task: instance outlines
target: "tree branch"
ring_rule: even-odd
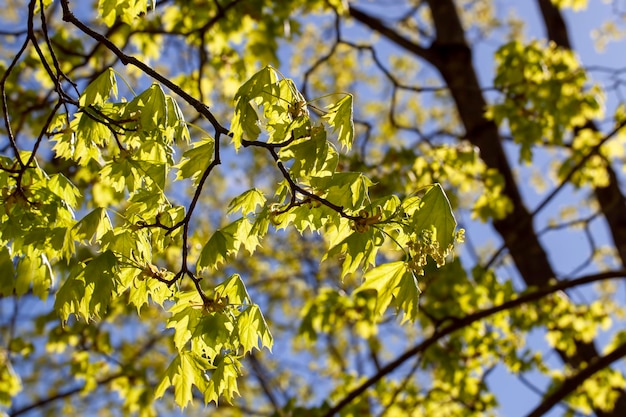
[[[526,303],[536,301],[549,294],[578,286],[609,279],[626,277],[626,270],[619,270],[590,275],[567,281],[562,281],[556,284],[545,287],[536,291],[524,294],[515,299],[508,301],[496,306],[470,314],[462,318],[447,321],[451,324],[442,327],[437,330],[428,338],[406,351],[393,361],[383,367],[375,374],[349,393],[326,413],[322,417],[331,417],[342,409],[385,376],[392,372],[406,361],[418,354],[423,352],[438,341],[454,332],[492,315],[511,309]]]
[[[176,84],[140,60],[130,55],[126,54],[107,38],[99,33],[93,30],[77,18],[74,15],[70,9],[68,0],[61,0],[61,4],[63,11],[63,20],[74,25],[84,33],[103,45],[119,58],[124,65],[130,64],[136,67],[152,78],[163,84],[184,100],[209,121],[216,131],[216,137],[219,133],[228,135],[229,131],[226,127],[222,126],[210,110],[208,106],[203,103],[189,94]]]
[[[380,20],[364,12],[358,8],[352,5],[350,5],[348,10],[351,17],[383,35],[401,47],[414,54],[432,63],[438,58],[430,49],[422,47],[414,42],[398,33],[397,31],[388,27]]]
[[[97,386],[105,385],[114,380],[128,375],[128,370],[132,368],[132,361],[141,357],[150,350],[162,335],[163,334],[149,338],[133,356],[127,365],[120,365],[121,371],[118,372],[103,378],[96,381]],[[9,417],[15,417],[30,411],[44,406],[52,402],[80,393],[85,388],[82,386],[66,390],[41,399],[21,408],[15,410],[9,413]]]
[[[78,387],[59,392],[55,394],[37,401],[21,408],[15,410],[9,413],[9,417],[16,417],[23,414],[33,410],[44,406],[55,401],[72,396],[81,392],[85,388],[82,386]],[[116,379],[124,376],[125,373],[119,372],[97,381],[98,386],[104,385]]]
[[[549,395],[530,413],[525,417],[538,417],[542,416],[550,410],[555,405],[577,389],[583,382],[599,371],[609,366],[614,362],[626,356],[626,342],[608,354],[599,358],[577,373],[563,382],[559,388],[554,391]]]

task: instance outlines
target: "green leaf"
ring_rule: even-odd
[[[98,317],[105,312],[116,289],[119,282],[118,273],[118,260],[112,251],[107,250],[88,263],[84,271],[87,293],[91,292],[91,296],[89,302],[89,310],[92,315]]]
[[[265,205],[266,199],[262,191],[256,188],[248,190],[231,201],[228,207],[229,207],[228,214],[232,214],[240,210],[244,216],[250,213],[254,213],[257,206],[261,206],[261,207]]]
[[[253,218],[253,222],[251,230],[248,236],[252,236],[256,237],[257,241],[262,238],[268,233],[269,227],[271,223],[271,219],[272,215],[267,205],[260,212],[255,214]]]
[[[134,167],[129,157],[125,155],[125,156],[115,161],[111,161],[108,163],[101,169],[100,174],[101,181],[105,184],[110,185],[116,192],[123,192],[126,187],[130,193],[141,186],[142,177],[139,174]]]
[[[456,228],[457,224],[449,201],[443,189],[440,184],[435,184],[429,187],[419,203],[419,210],[412,216],[411,225],[414,231],[419,234],[424,230],[431,230],[433,233],[437,248],[436,250],[444,259],[450,251],[454,242]]]
[[[156,130],[161,131],[165,129],[168,123],[168,110],[166,96],[162,88],[159,84],[153,83],[150,87],[137,96],[125,106],[125,116],[130,118],[139,116],[139,128],[143,131],[149,131]]]
[[[266,143],[282,143],[288,140],[310,137],[311,129],[311,124],[305,100],[291,79],[279,79],[276,70],[270,67],[266,67],[255,75],[239,89],[235,97],[235,113],[231,125],[231,131],[235,148],[240,149],[244,135],[247,140],[256,140],[263,130],[266,134]]]
[[[110,134],[104,126],[92,120],[84,113],[88,111],[86,108],[85,111],[75,113],[74,117],[68,127],[66,117],[58,117],[56,121],[59,133],[52,136],[52,141],[56,142],[53,149],[57,157],[67,160],[72,160],[83,166],[87,165],[91,160],[98,161],[100,156],[100,150],[93,141],[98,142],[100,136],[105,137]],[[97,136],[91,136],[81,129],[88,128],[91,132]]]
[[[0,295],[3,296],[8,297],[12,295],[15,287],[15,270],[10,250],[7,246],[0,247],[0,271],[3,271],[0,274]]]
[[[201,176],[211,163],[214,157],[214,138],[206,137],[199,141],[193,143],[191,148],[184,153],[181,162],[176,167],[178,170],[176,178],[177,179],[191,178],[194,186],[197,186]]]
[[[376,334],[376,318],[373,313],[376,295],[373,291],[351,295],[346,294],[342,289],[323,287],[317,291],[317,296],[308,299],[301,311],[302,319],[298,331],[310,345],[317,340],[320,333],[332,334],[337,329],[347,324],[362,337],[366,339]]]
[[[234,349],[236,346],[236,342],[233,338],[233,333],[234,327],[230,316],[222,311],[209,313],[203,312],[193,332],[191,345],[197,350],[201,350],[206,357],[213,361],[224,349]]]
[[[377,295],[375,312],[381,317],[395,298],[395,305],[404,311],[405,315],[403,321],[408,320],[414,321],[417,317],[418,309],[418,299],[420,291],[417,285],[417,281],[413,272],[404,261],[399,261],[381,265],[366,272],[364,276],[364,283],[356,289],[355,294],[369,290],[374,290]]]
[[[397,289],[394,293],[394,303],[398,309],[402,310],[404,314],[402,322],[409,320],[414,322],[418,317],[418,311],[419,309],[418,300],[420,292],[417,279],[414,272],[411,270],[407,270],[402,276]]]
[[[87,263],[77,264],[72,270],[69,277],[61,287],[56,295],[55,308],[59,313],[63,321],[67,321],[68,317],[72,314],[87,321],[96,318],[100,318],[106,311],[117,288],[120,283],[119,276],[118,260],[111,250],[107,250]]]
[[[56,295],[54,307],[63,322],[66,323],[70,315],[74,314],[78,317],[81,317],[86,319],[90,316],[88,306],[88,301],[85,302],[86,289],[84,277],[83,273],[84,269],[84,264],[78,264],[72,268],[69,276],[59,289]]]
[[[213,234],[202,250],[202,251],[196,265],[198,270],[201,271],[207,269],[215,269],[222,263],[229,254],[236,249],[236,242],[233,235],[218,228]]]
[[[170,96],[166,96],[166,106],[168,110],[167,115],[167,127],[166,131],[167,143],[173,142],[176,140],[186,143],[190,142],[190,134],[182,112],[177,102]]]
[[[323,177],[332,175],[335,171],[337,165],[338,155],[333,145],[327,141],[326,134],[326,130],[321,126],[314,126],[311,130],[309,137],[293,142],[288,146],[281,149],[279,154],[281,161],[285,161],[292,160],[290,171],[295,177],[299,177],[306,178],[312,176]]]
[[[99,0],[98,8],[103,21],[106,25],[110,27],[115,23],[118,18],[122,21],[129,24],[133,22],[134,19],[142,13],[146,13],[147,9],[148,0]]]
[[[263,115],[259,115],[264,128],[268,133],[267,143],[281,143],[292,138],[306,138],[310,137],[311,124],[306,106],[306,102],[304,98],[297,89],[293,81],[289,79],[282,79],[277,82],[278,88],[278,95],[274,94],[269,96],[270,100],[263,102],[258,110],[263,110]]]
[[[105,234],[113,229],[110,219],[105,208],[97,208],[83,217],[72,229],[72,233],[75,239],[76,239],[80,242],[88,243],[92,244],[100,241]]]
[[[102,238],[102,245],[104,250],[110,250],[128,259],[149,259],[151,252],[151,244],[146,235],[147,233],[145,229],[137,230],[128,229],[123,227],[118,227],[106,233]]]
[[[43,4],[43,9],[46,10],[47,10],[49,6],[53,3],[54,0],[44,0],[41,2],[37,2],[35,5],[34,13],[36,14],[40,13],[41,9],[41,5]]]
[[[83,166],[93,160],[99,163],[101,154],[99,147],[109,141],[112,137],[111,132],[107,126],[99,121],[101,117],[93,112],[93,110],[87,107],[81,112],[75,114],[75,118],[71,124],[72,129],[75,134],[75,138],[72,138],[72,158]]]
[[[173,293],[171,289],[169,289],[165,283],[155,279],[137,279],[137,274],[143,272],[133,268],[126,268],[127,272],[130,269],[137,271],[132,278],[134,278],[129,286],[129,302],[133,304],[137,309],[137,314],[140,315],[142,307],[150,303],[151,302],[163,306],[165,301],[170,299]]]
[[[251,300],[244,283],[239,274],[233,274],[222,283],[215,287],[215,293],[223,297],[227,296],[230,303],[238,305],[250,304]]]
[[[326,191],[326,199],[343,208],[354,210],[361,209],[368,196],[368,188],[373,185],[372,181],[361,173],[357,172],[338,172],[331,177],[311,178],[311,185],[316,189],[322,191]]]
[[[316,342],[319,332],[329,332],[338,325],[339,318],[336,313],[338,309],[345,313],[350,304],[351,300],[343,294],[336,290],[327,287],[323,287],[319,289],[316,297],[308,299],[301,311],[302,319],[299,326],[298,333],[304,336],[309,343]]]
[[[325,206],[320,206],[318,207],[314,204],[305,204],[291,209],[286,213],[274,218],[276,222],[280,221],[282,224],[277,226],[278,229],[286,227],[288,225],[293,225],[302,235],[308,229],[312,231],[318,231],[325,227],[328,223],[335,223],[339,221],[339,216],[337,212]]]
[[[338,132],[338,140],[347,150],[351,149],[354,138],[353,109],[353,99],[352,95],[348,94],[336,103],[328,107],[329,111],[323,116],[333,128],[333,132]]]
[[[337,231],[337,236],[343,236],[349,233],[344,239],[335,243],[331,241],[331,246],[327,252],[323,257],[322,260],[339,256],[343,257],[341,277],[343,279],[348,275],[356,272],[360,265],[364,269],[375,265],[376,255],[385,238],[379,230],[372,228],[362,234],[352,230],[348,222],[343,222]]]
[[[273,343],[273,339],[266,321],[257,305],[252,305],[242,311],[237,318],[237,333],[245,354],[251,351],[255,348],[260,349],[267,347],[271,351]]]
[[[136,160],[129,160],[136,170],[138,174],[137,176],[143,180],[143,189],[155,190],[155,191],[159,192],[165,189],[166,185],[166,181],[167,169],[166,164],[158,162]]]
[[[235,394],[238,394],[237,377],[241,374],[239,361],[232,356],[229,355],[224,357],[217,361],[216,366],[212,373],[205,392],[205,403],[207,404],[213,401],[217,406],[220,395],[222,395],[227,402],[232,403]]]
[[[84,107],[93,106],[102,106],[112,95],[116,98],[118,93],[117,88],[117,83],[115,73],[112,68],[108,68],[101,73],[96,79],[87,86],[80,97],[79,104]]]
[[[23,387],[22,382],[19,376],[15,371],[10,361],[6,356],[4,350],[0,355],[0,406],[8,408],[11,406],[12,399],[22,391]],[[8,414],[2,413],[4,415]]]
[[[52,284],[52,270],[49,262],[45,254],[28,253],[18,261],[16,271],[16,282],[15,289],[16,295],[20,296],[26,293],[32,284],[33,293],[43,300],[46,299],[50,288]]]
[[[209,389],[205,376],[207,370],[212,368],[209,362],[197,353],[186,351],[181,351],[174,359],[168,367],[163,378],[155,390],[154,395],[157,399],[163,396],[165,392],[170,386],[174,386],[174,398],[177,405],[184,409],[193,399],[193,393],[192,389],[194,384],[202,393]]]
[[[248,218],[244,217],[234,222],[223,230],[235,230],[233,233],[235,239],[237,251],[242,244],[246,250],[251,254],[253,253],[260,244],[260,237],[257,232],[253,230],[254,227]]]
[[[507,127],[516,143],[520,145],[519,162],[531,162],[533,148],[544,143],[562,145],[568,131],[575,131],[577,127],[585,126],[588,120],[603,117],[602,93],[596,85],[589,88],[590,79],[575,54],[567,48],[562,48],[554,43],[544,43],[536,40],[524,45],[518,41],[513,41],[503,45],[495,54],[497,65],[494,86],[505,93],[500,102],[490,106],[485,116],[498,123],[507,122]],[[570,2],[574,0],[558,0]]]
[[[77,187],[68,179],[64,175],[60,174],[51,175],[47,185],[48,190],[57,196],[71,208],[75,208],[77,204],[77,199],[82,196]]]
[[[146,218],[155,218],[168,204],[166,198],[162,192],[149,189],[151,188],[142,188],[135,191],[128,200],[129,204],[126,209],[126,216],[135,215],[145,219]]]
[[[203,304],[200,296],[197,291],[189,291],[187,292],[181,292],[177,293],[175,303],[169,309],[171,316],[167,321],[166,328],[172,328],[175,330],[174,337],[175,348],[182,352],[191,338],[193,333],[200,322],[202,315],[201,309]]]
[[[214,269],[224,262],[227,257],[238,252],[242,244],[251,254],[259,244],[259,238],[256,234],[252,232],[253,226],[247,218],[241,218],[220,229],[216,230],[202,250],[196,265],[198,270],[210,269]]]
[[[268,66],[258,72],[239,88],[235,96],[235,112],[231,123],[232,141],[237,151],[241,146],[244,134],[248,140],[254,140],[260,135],[261,131],[258,124],[260,111],[258,106],[269,105],[277,97],[280,95],[280,90],[277,84],[278,77],[276,72],[273,68]]]
[[[584,10],[587,6],[588,0],[551,0],[553,4],[560,8],[570,8],[575,11]]]

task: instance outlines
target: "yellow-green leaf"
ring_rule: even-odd
[[[229,207],[228,214],[232,214],[240,210],[244,216],[250,213],[255,212],[257,206],[264,206],[266,199],[262,191],[256,188],[254,188],[247,191],[235,198],[230,202]]]
[[[351,94],[347,94],[346,96],[334,104],[328,107],[328,112],[323,117],[328,121],[329,125],[333,127],[333,131],[338,133],[338,140],[347,150],[351,149],[354,138],[353,107],[353,98]]]
[[[86,87],[81,96],[79,102],[82,107],[92,106],[100,106],[112,96],[117,97],[118,92],[117,89],[117,83],[114,71],[110,67],[104,71],[91,83]]]
[[[273,338],[269,330],[269,328],[258,306],[253,304],[240,313],[237,319],[237,333],[245,354],[255,348],[260,350],[265,347],[271,350],[273,342]]]
[[[160,398],[170,386],[174,386],[174,398],[177,405],[184,409],[193,399],[193,395],[192,388],[194,384],[202,393],[208,389],[206,380],[204,376],[207,370],[211,368],[210,363],[195,352],[185,351],[181,351],[174,359],[168,367],[163,378],[154,392],[155,398]]]
[[[240,363],[232,356],[225,356],[217,361],[216,366],[211,375],[210,381],[208,383],[205,392],[205,403],[214,402],[217,406],[220,395],[228,402],[231,404],[235,394],[238,394],[237,378],[241,372],[240,371]]]
[[[413,272],[405,262],[401,261],[397,261],[381,265],[366,272],[364,276],[364,282],[356,289],[355,294],[368,290],[374,290],[377,294],[375,312],[381,316],[395,299],[395,305],[403,310],[405,315],[405,319],[415,320],[417,318],[419,290],[416,279]]]
[[[181,162],[176,167],[178,170],[176,179],[180,179],[191,178],[194,185],[197,185],[200,179],[202,174],[208,167],[212,161],[214,156],[214,138],[206,137],[203,139],[193,143],[191,148],[184,153]]]

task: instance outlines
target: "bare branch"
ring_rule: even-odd
[[[349,5],[349,12],[350,16],[374,30],[380,33],[408,51],[432,63],[438,58],[432,51],[417,44],[400,34],[395,30],[388,27],[380,20],[366,13],[353,5]]]

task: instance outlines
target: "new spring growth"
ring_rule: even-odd
[[[363,209],[359,211],[359,217],[353,220],[352,229],[359,233],[363,233],[367,232],[370,228],[370,226],[378,223],[381,221],[382,213],[382,208],[380,205],[376,207],[376,213],[372,214],[372,215],[367,211]]]

